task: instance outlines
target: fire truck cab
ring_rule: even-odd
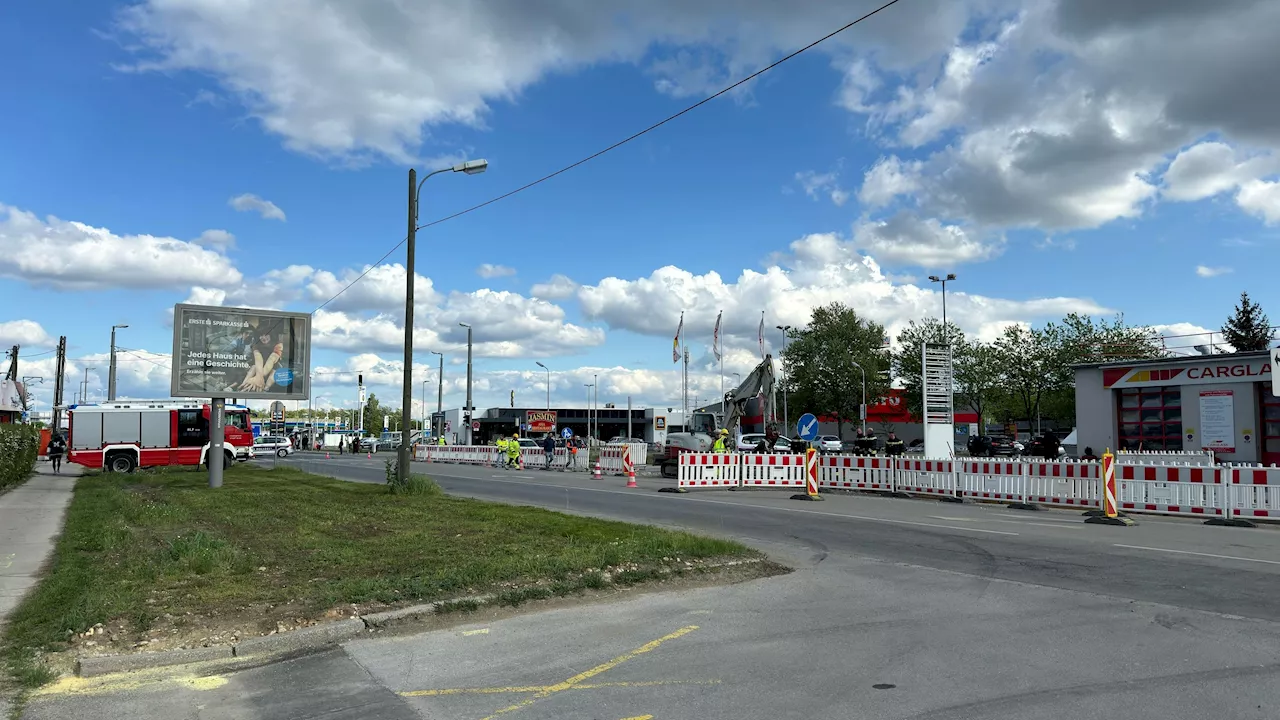
[[[98,404],[74,405],[68,408],[69,437],[67,461],[91,468],[101,468],[113,472],[131,472],[138,467],[206,464],[210,442],[210,407],[209,403],[174,401],[128,401]],[[248,407],[228,404],[225,410],[224,450],[226,464],[252,459],[253,455],[253,440]]]

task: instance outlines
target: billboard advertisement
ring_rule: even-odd
[[[309,398],[310,318],[308,314],[249,309],[177,304],[174,310],[174,337],[171,391],[173,397],[220,397],[242,399],[303,400]]]
[[[557,411],[535,411],[531,410],[526,412],[526,422],[528,426],[528,431],[536,433],[548,433],[554,431],[557,421]]]

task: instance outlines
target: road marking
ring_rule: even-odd
[[[1213,558],[1270,564],[1275,565],[1280,565],[1280,561],[1250,558],[1241,557],[1181,550],[1119,544],[1113,544],[1113,546],[1122,548],[1144,550],[1198,556]]]
[[[610,670],[638,656],[655,650],[667,641],[679,638],[697,629],[696,625],[686,626],[635,649],[554,685],[550,686],[519,702],[501,709],[483,719],[490,720],[504,714],[518,710],[550,695],[570,689],[584,681]]]
[[[7,555],[0,559],[0,569],[6,569],[12,566],[14,560],[17,555],[12,553]]]
[[[1020,533],[968,527],[952,526],[912,521],[883,518],[782,507],[692,498],[685,497],[684,501],[712,504],[718,504],[750,509],[771,510],[895,524],[941,529],[951,529],[978,533],[1008,536],[1016,536]],[[661,496],[595,488],[586,488],[567,485],[517,482],[493,476],[500,482],[548,488],[558,488],[569,490],[626,495],[630,497],[650,498],[666,502]],[[461,480],[475,480],[484,478],[437,474],[437,476]]]
[[[479,629],[475,629],[462,631],[462,636],[472,636],[476,635],[489,634],[490,630],[489,628],[481,628]]]
[[[1012,520],[989,518],[960,518],[941,516],[927,516],[931,518],[950,521],[971,522],[991,522],[1026,525],[1030,525],[1059,528],[1075,530],[1083,529],[1083,525],[1077,522],[1071,521],[1059,521],[1051,520],[1042,522],[1023,520]]]
[[[633,716],[628,718],[624,718],[621,720],[652,720],[654,716],[650,714],[645,714],[647,715]]]
[[[64,676],[51,684],[33,691],[33,695],[93,695],[123,692],[140,689],[149,685],[169,683],[180,685],[198,691],[214,690],[227,684],[229,679],[220,675],[199,676],[191,674],[187,674],[165,677],[159,673],[171,668],[158,669],[151,674],[127,673],[118,673],[92,678],[83,678],[75,676]]]
[[[431,697],[474,694],[533,693],[545,691],[556,686],[550,685],[542,686],[520,686],[473,688],[450,688],[400,692],[399,695],[406,697]],[[674,685],[720,685],[722,680],[658,680],[656,681],[631,681],[575,684],[570,690],[586,690],[617,687],[626,688],[651,687]]]

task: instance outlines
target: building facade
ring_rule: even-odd
[[[1105,449],[1172,451],[1213,450],[1218,459],[1224,462],[1280,464],[1280,401],[1272,391],[1271,353],[1264,352],[1226,354],[1078,366],[1075,371],[1078,448],[1090,447],[1099,454]]]

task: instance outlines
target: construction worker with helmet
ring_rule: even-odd
[[[519,437],[518,433],[513,433],[510,440],[506,441],[506,448],[508,463],[510,467],[515,468],[519,467],[519,461],[521,453],[521,447],[519,441]]]
[[[728,451],[727,443],[728,439],[728,430],[724,428],[719,430],[718,435],[713,444],[711,452],[716,453],[727,453]]]

